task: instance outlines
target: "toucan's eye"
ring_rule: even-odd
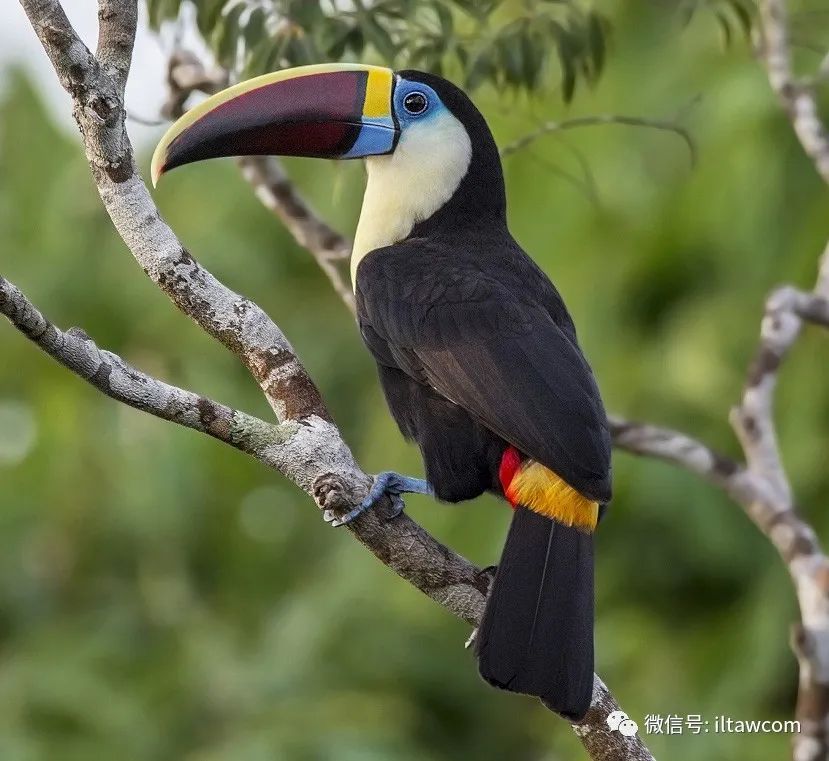
[[[426,95],[418,91],[414,91],[405,96],[403,103],[405,109],[409,114],[418,115],[422,113],[427,109],[429,104]]]

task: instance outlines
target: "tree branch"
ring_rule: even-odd
[[[802,620],[794,625],[791,642],[799,665],[799,693],[795,716],[800,722],[800,732],[793,738],[794,758],[798,761],[818,761],[826,758],[829,748],[827,721],[829,714],[829,562],[812,527],[798,514],[790,483],[781,458],[774,420],[774,396],[779,368],[800,334],[804,319],[826,326],[826,299],[819,295],[811,295],[786,286],[773,292],[768,298],[761,328],[761,340],[750,368],[740,404],[731,411],[730,420],[745,453],[748,471],[755,490],[742,503],[749,516],[775,547],[786,565],[793,580]]]
[[[680,137],[685,143],[688,149],[691,166],[695,166],[697,158],[696,146],[692,136],[684,127],[673,121],[612,114],[601,114],[590,116],[578,117],[561,121],[547,121],[537,129],[504,146],[501,150],[501,156],[505,157],[526,147],[538,139],[551,133],[589,126],[622,125],[648,128],[672,133]]]
[[[311,425],[290,421],[276,425],[154,378],[128,364],[117,355],[101,349],[78,327],[63,332],[46,319],[18,288],[0,276],[0,312],[34,344],[105,395],[141,411],[209,435],[240,450],[288,477],[317,500],[322,508],[342,512],[364,497],[371,480],[342,454],[347,451],[334,424]],[[477,626],[490,582],[490,576],[438,542],[404,514],[391,522],[373,513],[353,525],[358,538],[394,570],[465,621]],[[332,461],[339,466],[328,467]]]
[[[329,280],[333,288],[352,314],[356,316],[356,306],[347,265],[351,255],[351,242],[324,222],[310,207],[297,191],[277,158],[252,156],[239,159],[242,174],[251,185],[260,201],[279,218],[300,246],[304,247],[314,258]]]
[[[150,376],[130,365],[117,355],[99,348],[81,328],[72,328],[64,332],[45,318],[17,287],[0,276],[0,312],[23,334],[39,348],[101,392],[114,399],[136,409],[209,435],[253,456],[271,467],[278,467],[279,460],[273,454],[273,449],[295,432],[297,424],[287,422],[281,426],[266,422],[189,391],[171,385]]]
[[[125,127],[122,88],[134,34],[135,0],[108,0],[102,20],[104,67],[89,51],[72,28],[57,0],[20,0],[61,81],[73,99],[74,109],[98,191],[115,227],[142,268],[185,314],[237,355],[255,377],[276,414],[282,438],[268,449],[278,470],[314,497],[321,508],[339,513],[364,498],[371,480],[360,470],[331,420],[316,388],[280,330],[257,305],[228,289],[193,259],[162,220],[136,169]],[[367,512],[347,528],[383,562],[456,615],[475,626],[481,618],[490,577],[441,544],[405,515],[388,522],[380,510]],[[592,709],[576,731],[592,758],[604,761],[649,761],[652,757],[640,740],[609,732],[605,722],[606,714],[620,708],[601,680],[596,677]],[[26,303],[10,289],[9,310],[17,324],[25,325]],[[118,371],[127,365],[81,340],[90,352]],[[182,400],[189,393],[163,384],[158,387]],[[120,393],[126,403],[136,392],[135,387]],[[219,408],[223,415],[234,415],[230,408]],[[124,25],[117,31],[118,18],[124,18]],[[63,345],[78,347],[71,339]]]
[[[774,544],[789,569],[798,598],[801,620],[792,627],[791,644],[799,665],[799,686],[796,714],[801,730],[793,739],[794,761],[819,761],[829,756],[829,562],[812,527],[798,513],[788,477],[781,459],[774,421],[774,395],[779,367],[799,337],[804,321],[829,327],[829,243],[820,260],[816,286],[810,294],[788,286],[777,289],[767,299],[760,340],[740,404],[731,412],[731,423],[743,447],[750,473],[764,485],[767,496],[746,506],[749,515]],[[789,42],[786,0],[763,0],[759,3],[762,26],[761,54],[771,86],[781,102],[804,149],[825,181],[829,185],[829,134],[819,116],[813,87],[794,78]]]
[[[761,57],[765,65],[771,86],[788,114],[799,140],[825,182],[829,183],[829,135],[820,118],[814,89],[811,85],[796,79],[793,70],[789,42],[786,0],[762,0],[759,5],[762,24]]]
[[[98,18],[99,22],[99,36],[96,57],[104,69],[112,79],[119,94],[123,96],[131,64],[133,47],[137,25],[137,6],[110,0],[99,0]]]

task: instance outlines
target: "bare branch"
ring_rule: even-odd
[[[220,68],[208,69],[198,56],[187,50],[178,49],[171,55],[167,65],[167,79],[168,97],[161,109],[162,116],[169,120],[174,120],[183,114],[186,109],[186,102],[193,92],[212,94],[227,86],[228,82],[227,72]]]
[[[746,457],[746,467],[724,459],[700,443],[676,432],[614,421],[615,444],[634,452],[672,461],[726,490],[743,508],[776,549],[790,572],[799,602],[801,621],[793,626],[791,644],[798,661],[800,676],[796,714],[801,730],[792,740],[795,761],[820,761],[829,755],[829,564],[812,527],[799,515],[780,453],[774,420],[774,396],[779,368],[799,336],[804,321],[829,328],[829,244],[821,259],[816,287],[811,294],[789,286],[780,287],[769,295],[761,328],[761,341],[749,371],[741,402],[731,412],[730,419]],[[801,143],[823,178],[829,183],[829,137],[819,118],[813,90],[794,79],[787,39],[785,0],[762,0],[761,9],[764,42],[763,55],[771,84],[787,111]]]
[[[749,469],[766,494],[744,504],[748,513],[770,540],[788,566],[797,594],[802,619],[792,627],[791,646],[798,660],[799,680],[796,714],[801,730],[793,739],[793,757],[798,761],[822,761],[829,753],[829,564],[812,527],[800,517],[780,454],[774,422],[774,396],[779,368],[800,334],[803,322],[829,327],[829,243],[822,256],[814,293],[807,293],[791,287],[778,288],[768,297],[761,329],[761,342],[753,361],[740,405],[731,412],[731,422],[746,454]],[[800,142],[824,180],[829,184],[829,135],[819,117],[813,85],[795,80],[790,54],[785,0],[764,0],[760,4],[762,24],[762,55],[771,85],[787,113]]]
[[[130,365],[117,355],[101,349],[78,327],[64,332],[44,317],[16,286],[0,276],[0,312],[22,333],[41,349],[104,394],[136,409],[209,435],[253,456],[271,467],[276,465],[268,447],[277,445],[294,430],[289,422],[279,426],[261,420],[189,391],[171,385],[150,376]]]
[[[742,465],[682,433],[649,425],[611,419],[614,444],[633,453],[665,460],[686,469],[725,491],[737,502],[776,549],[792,576],[801,612],[801,621],[793,626],[792,646],[798,660],[800,675],[796,713],[801,729],[794,739],[795,759],[799,761],[818,761],[826,758],[829,748],[827,721],[829,714],[829,563],[812,528],[797,511],[789,481],[780,455],[774,420],[774,396],[779,368],[799,336],[803,321],[829,327],[829,301],[820,292],[808,293],[788,286],[774,290],[768,299],[762,324],[760,345],[750,368],[741,403],[731,412],[731,421],[746,456],[747,464]],[[828,266],[826,253],[821,270]]]
[[[63,332],[46,319],[18,288],[0,276],[0,312],[34,344],[105,395],[141,411],[209,435],[246,453],[273,469],[284,474],[316,499],[322,508],[343,511],[365,496],[370,479],[356,468],[334,425],[324,421],[299,423],[290,421],[277,426],[186,390],[165,383],[133,367],[117,355],[99,348],[82,330],[75,328]],[[475,626],[481,614],[491,577],[435,540],[405,515],[390,522],[372,512],[354,526],[357,537],[391,568],[454,613]]]
[[[23,4],[62,81],[72,96],[86,151],[99,192],[110,217],[135,258],[149,276],[174,302],[181,310],[238,356],[255,377],[280,421],[314,416],[328,420],[329,415],[315,386],[300,363],[285,336],[258,306],[224,286],[192,258],[160,216],[134,165],[131,146],[124,127],[125,116],[121,97],[113,82],[69,27],[59,37],[54,34],[55,20],[66,19],[58,2],[42,0],[23,0]],[[110,10],[129,19],[136,3],[127,0],[112,1]]]
[[[99,22],[99,37],[96,55],[97,59],[113,80],[119,94],[123,96],[131,63],[137,24],[137,9],[136,4],[119,0],[99,0],[98,18]]]
[[[759,3],[762,25],[761,56],[764,60],[771,86],[787,112],[797,135],[805,151],[813,161],[817,170],[825,181],[829,184],[829,135],[820,118],[814,90],[809,84],[797,80],[793,72],[787,23],[787,9],[785,0],[763,0]]]
[[[278,217],[297,242],[309,252],[329,279],[332,286],[352,314],[356,315],[356,306],[347,266],[351,251],[351,243],[342,235],[331,228],[313,211],[299,194],[277,159],[269,157],[244,157],[239,160],[243,175],[253,188],[260,201]]]
[[[696,163],[696,146],[692,136],[686,129],[676,122],[667,120],[611,114],[601,114],[599,115],[579,117],[561,121],[547,121],[537,129],[504,146],[501,150],[501,156],[505,157],[522,149],[538,139],[551,133],[589,126],[618,125],[641,127],[665,131],[675,134],[682,138],[688,149],[692,168]]]
[[[158,127],[163,126],[168,122],[164,119],[158,118],[149,118],[145,116],[137,114],[132,111],[126,111],[126,117],[127,121],[149,127]]]
[[[610,425],[614,446],[637,455],[659,459],[669,462],[699,476],[717,487],[730,490],[741,480],[745,472],[744,467],[731,458],[721,454],[699,441],[681,432],[644,423],[628,421],[615,416],[610,416]]]
[[[364,499],[371,481],[360,469],[331,421],[318,392],[280,330],[257,305],[226,288],[188,254],[160,216],[136,170],[124,126],[125,114],[120,89],[122,55],[113,49],[107,53],[117,73],[114,77],[101,67],[72,30],[57,0],[20,0],[63,83],[72,96],[84,145],[98,190],[115,227],[143,269],[183,312],[235,353],[256,378],[275,411],[284,437],[267,445],[274,467],[311,495],[323,509],[341,512]],[[438,542],[406,515],[389,522],[379,509],[365,513],[347,528],[378,558],[405,579],[464,620],[476,626],[481,617],[490,577]],[[607,713],[620,707],[599,678],[595,679],[593,707],[576,731],[593,758],[605,761],[652,761],[642,741],[610,732],[604,721]],[[135,12],[135,0],[111,0],[106,7],[116,13],[105,21],[116,25],[119,11],[129,20]],[[111,366],[119,364],[110,355],[106,355]]]
[[[799,693],[795,716],[800,722],[800,732],[793,738],[794,758],[798,761],[818,761],[825,758],[829,747],[827,732],[827,711],[829,707],[829,562],[822,549],[814,530],[797,511],[791,486],[781,458],[774,420],[774,396],[779,368],[800,334],[804,318],[823,325],[826,319],[826,300],[821,296],[813,296],[785,286],[773,292],[768,298],[761,328],[761,340],[750,369],[740,404],[731,411],[730,420],[746,455],[749,484],[754,488],[740,501],[749,516],[777,550],[788,569],[794,583],[802,620],[793,627],[792,645],[799,664]]]

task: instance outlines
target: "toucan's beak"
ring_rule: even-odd
[[[151,165],[153,186],[163,173],[182,165],[211,158],[248,155],[276,155],[333,158],[355,158],[392,152],[399,135],[392,111],[393,72],[387,68],[350,64],[325,64],[299,67],[264,75],[232,86],[214,95],[192,109],[171,126],[156,148]]]

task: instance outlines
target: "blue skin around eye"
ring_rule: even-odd
[[[446,110],[436,92],[425,84],[399,79],[395,88],[392,107],[402,132],[410,124],[431,119]],[[363,118],[363,125],[356,141],[350,150],[340,158],[346,159],[390,153],[394,146],[395,135],[393,118],[389,117]],[[418,114],[411,114],[406,111],[403,100],[413,92],[421,93],[426,96],[428,103],[426,110]]]
[[[403,79],[399,79],[395,88],[393,99],[393,109],[402,130],[409,124],[433,118],[446,109],[436,92],[428,86],[419,82],[413,82]],[[411,114],[406,111],[404,104],[405,98],[412,93],[421,93],[426,96],[428,103],[427,109],[420,114]]]

